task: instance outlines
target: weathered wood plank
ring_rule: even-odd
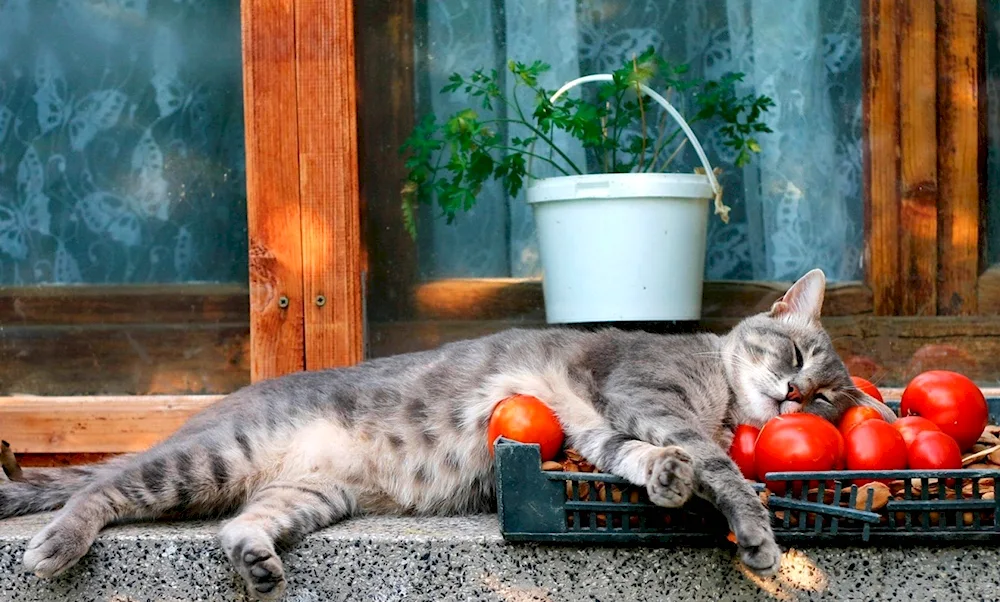
[[[9,326],[59,325],[164,324],[234,322],[245,322],[249,313],[249,293],[246,285],[232,284],[178,284],[174,285],[147,285],[0,287],[0,325]]]
[[[242,28],[250,281],[251,375],[256,380],[304,369],[302,253],[296,76],[295,5],[294,0],[256,0],[241,4]]]
[[[206,324],[179,324],[52,326],[6,326],[0,330],[0,394],[71,395],[123,395],[227,393],[246,385],[250,380],[249,326],[244,315],[241,322]]]
[[[98,397],[94,398],[14,396],[0,398],[0,435],[9,441],[15,453],[118,453],[142,451],[167,437],[193,415],[217,400],[219,396],[200,396]]]
[[[319,369],[356,363],[362,358],[363,348],[362,332],[360,203],[359,196],[353,4],[352,0],[296,0],[296,35],[299,142],[302,216],[303,272],[305,300],[305,365],[307,369]]]
[[[544,319],[544,304],[541,282],[536,279],[448,279],[421,284],[414,289],[415,314],[418,319],[456,320],[529,318],[539,320]],[[702,313],[705,318],[724,317],[740,317],[767,310],[790,286],[790,282],[709,281],[704,284]],[[824,309],[827,315],[859,315],[872,313],[872,291],[861,283],[849,282],[829,284],[826,292]]]
[[[900,314],[934,316],[937,312],[937,220],[938,200],[937,195],[936,66],[935,39],[936,17],[934,4],[925,0],[905,0],[901,4],[900,61],[901,191],[899,245],[901,278],[902,276]]]
[[[900,195],[899,186],[900,175],[899,152],[900,147],[899,88],[899,31],[898,2],[894,0],[862,0],[863,106],[865,133],[864,163],[866,234],[865,261],[868,282],[874,294],[874,312],[879,315],[897,315],[900,309],[901,287],[899,268]]]
[[[363,232],[366,238],[368,297],[371,301],[366,313],[373,320],[392,320],[413,316],[413,284],[417,279],[416,246],[403,227],[400,190],[407,173],[398,150],[410,133],[415,122],[414,61],[414,3],[395,0],[368,0],[355,3],[358,80],[359,155]]]
[[[977,312],[976,280],[979,266],[979,244],[982,179],[985,173],[982,134],[979,121],[981,73],[980,64],[980,22],[978,0],[936,0],[938,26],[936,43],[937,65],[938,151],[939,227],[939,267],[937,308],[940,315],[971,315]]]

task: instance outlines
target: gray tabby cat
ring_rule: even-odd
[[[198,414],[166,441],[143,453],[97,465],[24,475],[28,480],[0,485],[0,518],[63,508],[29,544],[23,559],[26,568],[44,578],[64,573],[86,553],[103,527],[116,520],[237,513],[220,530],[221,545],[256,599],[279,599],[287,586],[278,550],[307,534],[353,515],[379,513],[457,514],[489,511],[494,501],[494,474],[485,434],[493,404],[514,393],[530,394],[545,400],[559,416],[570,444],[598,467],[646,488],[653,503],[677,508],[695,494],[716,504],[735,534],[743,563],[760,574],[774,574],[782,559],[763,506],[726,453],[735,423],[762,423],[781,412],[806,411],[834,420],[850,405],[873,405],[891,419],[892,411],[856,389],[818,321],[826,278],[816,269],[799,280],[769,311],[744,320],[724,337],[708,334],[667,336],[624,331],[514,330],[429,351],[369,361],[351,368],[294,374],[245,387]]]

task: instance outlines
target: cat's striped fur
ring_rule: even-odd
[[[494,476],[485,434],[493,404],[513,393],[536,395],[553,407],[564,427],[568,442],[599,467],[646,487],[653,502],[669,507],[682,505],[692,493],[714,502],[725,515],[738,541],[743,562],[764,574],[776,571],[781,558],[762,505],[726,454],[734,423],[761,423],[782,411],[811,411],[834,419],[849,405],[878,403],[856,390],[818,320],[825,281],[816,270],[799,281],[771,311],[745,320],[724,338],[713,335],[664,336],[609,330],[589,333],[563,329],[511,331],[430,351],[370,361],[352,368],[295,374],[255,384],[236,392],[195,417],[169,439],[144,453],[92,466],[25,474],[28,480],[0,485],[0,517],[60,509],[51,523],[31,541],[23,558],[26,568],[45,578],[65,571],[85,554],[102,528],[113,520],[236,513],[220,530],[221,545],[257,599],[277,599],[286,584],[278,550],[313,531],[359,513],[467,514],[489,510],[494,500]],[[786,400],[793,384],[802,394],[802,400]]]

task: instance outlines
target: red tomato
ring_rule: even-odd
[[[853,428],[845,439],[847,468],[851,470],[898,470],[907,468],[907,449],[905,441],[899,431],[894,428],[888,422],[877,420],[869,420]]]
[[[962,469],[962,461],[961,450],[953,438],[940,431],[924,431],[917,434],[912,443],[908,448],[908,464],[911,469]]]
[[[879,420],[884,420],[880,412],[876,408],[865,406],[855,406],[849,408],[843,415],[840,420],[838,427],[842,435],[846,437],[851,430],[858,425],[868,420],[874,419]]]
[[[823,471],[837,469],[842,461],[844,446],[843,437],[833,424],[818,416],[802,413],[792,413],[779,416],[767,422],[760,433],[755,450],[755,470],[759,478],[763,479],[764,475],[771,472],[802,471]],[[783,494],[784,488],[783,482],[767,482],[768,489]]]
[[[934,431],[938,432],[942,429],[928,419],[917,416],[907,416],[896,420],[892,425],[896,429],[901,433],[908,448],[919,433],[927,431]]]
[[[557,416],[549,407],[536,397],[524,395],[515,395],[501,401],[493,410],[488,427],[488,447],[492,456],[496,439],[500,436],[523,443],[532,443],[540,445],[542,461],[549,461],[557,455],[563,443],[564,434]]]
[[[851,376],[852,380],[858,389],[881,402],[885,402],[877,387],[869,381],[861,377]]]
[[[901,403],[901,416],[917,415],[926,418],[937,425],[941,430],[955,439],[961,450],[966,450],[976,443],[988,422],[988,407],[983,393],[970,379],[958,373],[947,371],[929,371],[921,374],[910,381],[902,396]]]
[[[751,425],[741,424],[736,427],[732,444],[729,451],[729,454],[739,468],[744,477],[750,480],[756,480],[755,463],[755,447],[760,431],[761,430]]]

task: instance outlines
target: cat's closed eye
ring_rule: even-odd
[[[800,349],[798,345],[793,342],[794,356],[793,367],[797,369],[802,368],[804,364],[803,356]]]

